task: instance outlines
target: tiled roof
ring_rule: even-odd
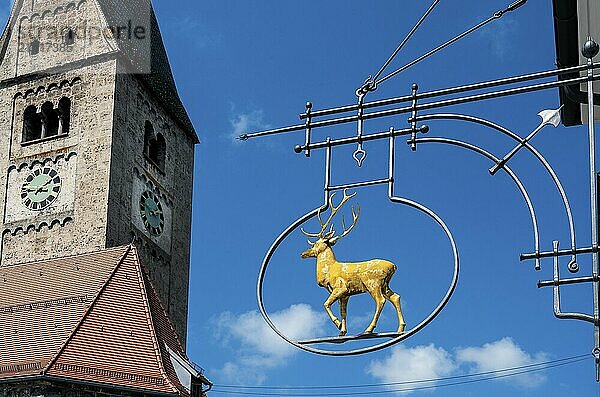
[[[167,352],[167,347],[186,360],[184,349],[153,287],[143,272],[134,246],[106,250],[96,253],[0,269],[0,281],[4,280],[0,295],[0,380],[9,380],[34,375],[89,382],[110,387],[133,389],[165,394],[188,396],[190,391],[181,384]]]

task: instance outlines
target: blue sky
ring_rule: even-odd
[[[428,327],[402,344],[374,354],[348,358],[327,358],[286,347],[265,325],[257,310],[255,287],[261,260],[276,236],[298,217],[321,204],[324,160],[321,151],[306,159],[291,150],[303,140],[302,132],[242,143],[232,138],[244,132],[297,123],[306,101],[314,101],[316,109],[354,103],[354,90],[381,65],[428,6],[427,2],[373,1],[178,0],[154,2],[181,95],[203,143],[197,147],[194,209],[188,355],[207,369],[207,376],[217,385],[284,386],[373,384],[448,377],[525,365],[589,353],[593,347],[593,330],[589,324],[553,319],[551,290],[537,290],[537,280],[552,278],[552,262],[545,262],[542,272],[536,274],[531,263],[520,263],[518,254],[534,250],[531,223],[523,198],[505,173],[489,176],[490,161],[456,148],[423,144],[415,154],[398,139],[396,193],[427,205],[445,220],[457,240],[462,266],[458,288],[446,310]],[[391,286],[401,294],[409,329],[430,313],[444,293],[451,276],[451,251],[437,225],[413,210],[389,202],[383,186],[358,190],[362,213],[357,229],[335,248],[338,258],[349,261],[383,257],[399,265]],[[550,69],[555,65],[551,1],[531,1],[519,10],[382,85],[370,99],[407,95],[413,82],[428,90]],[[296,337],[334,335],[337,329],[325,318],[322,305],[328,294],[316,285],[314,260],[301,261],[299,254],[308,246],[298,231],[283,244],[274,257],[266,281],[266,307],[284,332]],[[429,389],[413,395],[447,396],[589,396],[598,391],[592,360],[547,371],[469,385]],[[572,205],[580,244],[589,244],[589,212],[586,128],[546,128],[532,141],[554,166],[565,186]],[[508,5],[509,1],[443,1],[391,67],[400,66]],[[538,212],[543,250],[550,250],[554,239],[568,246],[568,228],[558,194],[540,165],[523,151],[510,162],[527,186]],[[538,111],[559,108],[557,90],[454,107],[445,111],[485,117],[525,136],[539,124]],[[335,151],[334,183],[345,183],[387,176],[387,142],[368,143],[369,156],[364,169],[358,169],[351,158],[351,148]],[[432,122],[430,135],[468,140],[501,157],[515,145],[489,129],[456,122]],[[349,324],[351,334],[363,331],[375,306],[367,296],[350,299]],[[591,287],[564,288],[564,310],[591,312]],[[367,133],[407,126],[406,115],[365,124]],[[315,137],[354,135],[353,124],[315,132]],[[396,329],[395,315],[388,303],[380,321],[380,332]],[[590,258],[580,258],[583,276],[590,273]],[[5,18],[9,7],[6,0],[1,8]]]
[[[447,309],[432,324],[401,345],[377,353],[351,358],[324,358],[286,347],[266,328],[256,309],[255,286],[261,260],[276,236],[296,218],[319,205],[322,199],[323,153],[317,152],[309,159],[294,154],[292,148],[304,139],[301,133],[241,143],[231,138],[239,133],[297,123],[308,99],[318,108],[354,103],[354,90],[383,63],[429,4],[386,1],[206,1],[155,2],[180,92],[203,141],[197,151],[188,354],[207,369],[208,376],[219,385],[324,385],[384,383],[453,376],[523,365],[589,353],[594,345],[591,325],[553,319],[551,290],[537,290],[536,281],[551,278],[552,262],[545,262],[543,272],[535,273],[532,263],[520,263],[518,254],[533,250],[531,222],[521,195],[506,175],[489,176],[490,161],[455,148],[423,144],[415,154],[398,139],[396,194],[417,200],[436,211],[448,223],[458,242],[462,266],[459,286]],[[387,202],[385,187],[358,190],[362,216],[354,233],[335,247],[338,259],[355,260],[383,257],[399,265],[392,285],[402,296],[409,329],[435,308],[452,275],[449,247],[438,227],[415,211]],[[550,2],[530,1],[525,7],[382,85],[371,99],[405,95],[413,82],[428,90],[554,68],[555,56]],[[304,237],[295,232],[274,256],[266,281],[266,307],[284,331],[294,336],[336,334],[321,308],[327,292],[316,285],[314,261],[302,261],[298,254],[307,247]],[[597,391],[592,360],[520,377],[414,393],[435,396],[588,396]],[[546,128],[533,141],[555,167],[566,188],[572,203],[580,244],[589,244],[589,213],[586,128]],[[508,5],[507,1],[443,1],[392,66],[398,67]],[[558,194],[538,163],[523,151],[510,162],[529,190],[539,216],[542,248],[548,250],[556,238],[566,247],[569,232]],[[539,124],[538,111],[559,108],[557,91],[545,92],[461,106],[445,110],[487,118],[525,136]],[[350,148],[335,151],[333,182],[344,183],[387,175],[386,142],[368,144],[369,157],[363,171],[354,166]],[[480,145],[500,157],[511,149],[513,143],[487,129],[454,122],[430,123],[431,135],[463,139]],[[352,297],[349,308],[350,332],[361,332],[374,308],[370,297]],[[591,311],[591,287],[564,288],[564,309]],[[406,126],[406,116],[366,123],[367,132]],[[314,133],[320,137],[354,135],[355,127],[349,124]],[[387,305],[379,329],[392,331],[396,326],[393,310]],[[583,275],[590,272],[589,258],[580,259]]]

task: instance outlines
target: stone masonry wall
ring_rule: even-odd
[[[135,234],[141,260],[153,280],[181,338],[185,341],[187,318],[190,252],[191,217],[193,181],[194,142],[172,119],[134,75],[119,74],[117,79],[110,194],[108,217],[108,245],[120,245],[131,242]],[[141,188],[135,186],[144,182],[145,189],[152,190],[160,197],[165,211],[172,219],[167,219],[163,236],[152,236],[137,222],[140,215],[136,203],[140,198],[131,196]],[[145,122],[150,120],[156,133],[161,133],[166,141],[166,159],[164,171],[160,170],[144,153]]]
[[[114,95],[116,61],[109,61],[60,74],[51,75],[0,88],[0,140],[5,150],[0,150],[0,210],[3,215],[2,222],[1,266],[90,252],[105,248],[106,241],[107,210]],[[46,102],[56,102],[64,95],[72,100],[70,129],[68,135],[54,137],[31,143],[22,143],[24,108],[31,105],[40,106]],[[21,198],[21,187],[24,180],[31,171],[39,166],[50,166],[58,171],[62,179],[63,187],[56,202],[43,211],[31,211],[24,208]]]
[[[116,48],[113,39],[102,32],[105,25],[93,0],[36,0],[25,1],[18,17],[0,69],[0,80],[11,78],[45,70],[112,51]],[[74,43],[69,46],[65,41],[65,37],[68,30],[72,30],[75,36]],[[31,53],[31,45],[36,40],[40,43],[37,53]]]

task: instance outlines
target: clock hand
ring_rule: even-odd
[[[49,190],[45,187],[48,186],[53,180],[51,179],[49,180],[38,188],[35,194],[40,193],[45,190],[45,191]]]
[[[36,192],[36,194],[41,192],[44,191],[48,191],[48,188],[42,187],[38,188],[28,188],[27,191],[30,192]]]

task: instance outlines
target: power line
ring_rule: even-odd
[[[590,356],[587,354],[530,365],[480,373],[424,380],[366,385],[330,386],[303,386],[294,387],[272,386],[251,386],[215,385],[212,393],[226,393],[238,395],[271,396],[288,396],[303,397],[326,396],[354,396],[376,394],[386,394],[402,392],[409,392],[469,384],[505,378],[531,373],[573,364],[580,362],[589,360]],[[315,394],[314,391],[319,390],[368,388],[381,387],[387,387],[416,384],[439,382],[451,380],[465,379],[468,378],[477,378],[435,385],[412,387],[384,390],[376,390],[355,392],[335,393],[323,393]],[[286,390],[296,390],[300,391],[305,390],[313,390],[313,393],[288,393],[284,394],[278,393],[251,391],[247,391],[250,389],[262,389],[267,391]],[[219,388],[234,389],[232,390],[219,390]]]
[[[411,381],[384,383],[356,385],[317,386],[255,386],[233,385],[215,385],[215,387],[224,388],[258,389],[267,390],[291,390],[334,389],[343,389],[364,388],[383,387],[427,383],[459,379],[497,374],[507,372],[520,370],[549,365],[569,361],[586,358],[590,357],[589,353],[575,356],[554,360],[509,368],[470,374],[460,375],[430,379]]]

